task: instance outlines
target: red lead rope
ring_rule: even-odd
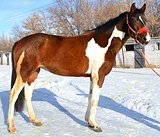
[[[128,28],[128,34],[131,34],[129,32],[129,28],[136,36],[137,34],[137,32],[133,29],[132,28],[129,24],[128,14],[130,13],[127,13],[126,15]]]
[[[137,31],[137,32],[133,29],[132,28],[129,24],[128,17],[128,15],[129,13],[126,14],[128,29],[128,34],[130,34],[129,31],[130,29],[135,35],[135,39],[136,43],[142,45],[142,44],[137,41],[137,38],[138,34],[143,33],[141,32],[145,32],[149,33],[149,31],[147,27],[145,26]],[[160,74],[157,73],[149,63],[142,51],[141,49],[140,51],[141,53],[147,63],[152,70],[160,77]]]
[[[148,65],[160,78],[160,74],[156,72],[153,68],[149,63],[144,54],[141,49],[140,51],[141,53]]]

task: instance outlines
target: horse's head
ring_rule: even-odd
[[[135,3],[133,3],[131,7],[130,11],[127,16],[128,31],[135,40],[137,43],[138,41],[143,45],[145,45],[149,43],[151,39],[151,37],[150,37],[148,28],[146,26],[146,20],[145,15],[144,13],[146,8],[146,4],[145,4],[139,9],[138,10],[135,6]]]

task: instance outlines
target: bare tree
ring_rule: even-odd
[[[107,0],[93,0],[95,1],[87,0],[54,0],[55,4],[52,6],[42,11],[42,10],[34,13],[23,21],[23,23],[22,27],[14,27],[13,32],[17,38],[31,34],[36,33],[42,32],[45,33],[67,36],[73,36],[78,35],[82,33],[87,30],[95,28],[96,26],[101,24],[116,16],[125,11],[129,11],[130,7],[133,2],[133,0],[111,0],[113,1]],[[159,24],[160,18],[160,5],[159,0],[139,0],[141,1],[136,1],[136,2],[139,7],[143,5],[143,3],[147,3],[147,9],[146,16],[148,20],[148,24],[147,24],[152,34],[152,36],[160,36],[160,22]]]
[[[160,1],[158,0],[153,0],[152,2],[152,6],[150,6],[150,16],[151,14],[149,22],[148,21],[149,24],[150,29],[151,27],[152,32],[152,36],[160,36]]]
[[[26,36],[27,35],[25,30],[22,29],[19,25],[15,25],[12,29],[12,33],[11,33],[13,36],[13,41],[15,42],[20,39]]]
[[[12,51],[11,50],[13,44],[13,42],[12,38],[7,38],[9,37],[4,36],[4,33],[1,37],[0,35],[0,51],[4,51],[2,52],[6,51],[4,52],[8,51]]]
[[[52,29],[51,24],[49,21],[49,19],[43,11],[39,11],[39,12],[34,13],[29,17],[23,21],[23,23],[22,27],[29,33],[36,33],[40,32],[38,33],[42,32],[46,33],[50,33],[51,29]]]
[[[92,27],[93,19],[93,15],[92,11],[93,7],[93,2],[90,2],[82,0],[81,1],[77,0],[71,0],[67,1],[61,0],[56,0],[56,2],[57,6],[48,8],[47,10],[51,16],[50,15],[50,20],[54,26],[56,32],[60,35],[72,36],[81,34],[83,31],[89,29],[88,25],[89,23],[91,28]]]

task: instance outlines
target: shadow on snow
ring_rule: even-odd
[[[155,125],[152,123],[160,124],[160,122],[154,119],[144,115],[140,113],[133,110],[129,109],[109,98],[105,96],[101,95],[100,98],[99,105],[98,105],[99,107],[115,111],[116,112],[124,115],[138,122],[142,123],[147,126],[157,130],[160,131],[160,127],[156,125]],[[42,88],[40,89],[35,89],[35,91],[37,90],[39,91],[35,93],[33,92],[32,102],[33,101],[45,101],[51,104],[64,113],[74,121],[82,126],[88,127],[88,124],[85,122],[79,119],[72,114],[59,103],[56,98],[58,96],[49,90],[45,89],[47,88]],[[2,108],[4,117],[4,122],[7,126],[7,122],[9,103],[9,91],[3,91],[5,92],[0,92],[0,99],[2,104]],[[88,96],[89,95],[77,87],[74,87],[80,92],[79,96],[83,96],[87,98]],[[29,121],[29,120],[27,116],[22,112],[20,112],[20,114],[28,123]]]
[[[44,88],[40,88],[42,89],[35,89],[35,91],[38,90],[36,93],[34,91],[33,94],[32,101],[45,101],[51,104],[61,111],[62,112],[64,113],[77,123],[81,125],[82,126],[88,127],[88,124],[85,122],[79,119],[72,114],[66,109],[61,105],[59,103],[56,98],[57,96],[57,95],[50,91]],[[9,103],[9,91],[3,91],[5,92],[0,92],[0,98],[2,105],[3,114],[4,118],[4,122],[7,126],[8,125],[7,122],[8,115]],[[29,118],[22,112],[19,112],[19,114],[27,121],[25,122],[29,122]]]

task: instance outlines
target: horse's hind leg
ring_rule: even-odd
[[[21,54],[23,55],[21,55],[17,64],[17,70],[16,68],[17,72],[17,77],[13,86],[9,94],[10,96],[9,109],[8,113],[8,117],[7,121],[9,125],[9,126],[8,130],[12,133],[16,133],[17,132],[14,126],[13,120],[14,110],[15,103],[18,97],[18,96],[25,84],[25,81],[24,83],[20,74],[21,63],[22,63],[24,57],[24,53]]]
[[[25,83],[24,83],[19,75],[18,74],[15,84],[11,90],[9,94],[10,95],[9,110],[8,115],[8,119],[7,121],[9,125],[9,130],[8,128],[9,132],[13,133],[17,133],[17,132],[14,126],[13,119],[14,109],[15,103],[17,99],[19,94],[24,86]]]
[[[25,88],[25,99],[27,106],[29,116],[29,120],[35,124],[33,125],[40,126],[43,124],[36,118],[36,116],[33,109],[31,101],[33,89],[34,87],[35,80],[37,77],[40,70],[41,69],[37,69],[37,71],[36,71],[31,75],[29,79],[26,83]]]

